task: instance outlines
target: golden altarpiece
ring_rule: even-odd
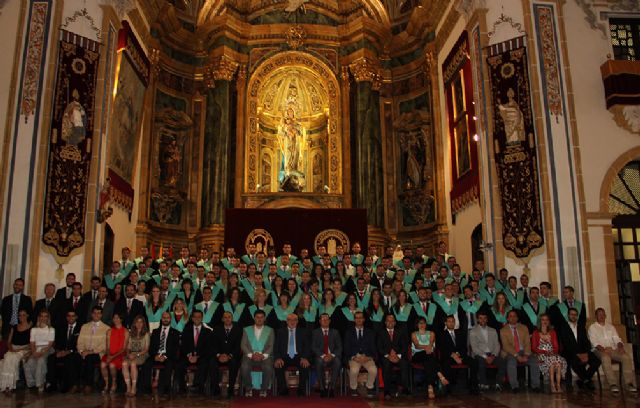
[[[219,250],[223,243],[223,229],[234,221],[225,219],[226,208],[366,208],[370,243],[380,245],[391,243],[421,243],[431,248],[446,235],[443,164],[445,154],[439,133],[437,91],[434,26],[443,16],[447,2],[435,2],[426,9],[418,1],[342,0],[236,0],[164,1],[144,0],[141,14],[152,23],[150,32],[141,39],[149,52],[153,70],[147,96],[142,144],[141,192],[138,211],[137,246],[191,243]]]

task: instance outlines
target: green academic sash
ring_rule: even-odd
[[[371,309],[372,313],[369,315],[369,319],[374,322],[381,322],[384,320],[385,314],[382,306],[379,306],[377,311],[374,311],[373,306]]]
[[[416,334],[416,339],[418,340],[418,344],[422,346],[426,346],[431,345],[430,332],[428,331],[423,334],[418,333],[420,332],[415,332]],[[412,341],[411,343],[412,353],[412,354],[421,353],[419,352],[424,352],[424,350],[416,348]]]
[[[309,294],[311,298],[313,305],[317,308],[320,306],[322,298],[322,293],[320,292],[318,293],[318,297],[317,297],[310,291],[309,290]]]
[[[208,309],[206,313],[204,311],[204,305],[201,303],[195,306],[196,310],[200,310],[203,314],[203,322],[210,322],[220,304],[216,301],[212,301],[212,302]],[[218,322],[213,322],[216,323]]]
[[[321,314],[327,314],[331,317],[336,309],[337,306],[335,305],[336,304],[327,306],[321,304],[319,308],[320,315]]]
[[[498,322],[502,324],[506,324],[507,322],[507,318],[508,314],[511,309],[511,306],[506,306],[504,315],[500,314],[499,311],[495,310],[492,308],[494,316]]]
[[[318,311],[316,306],[312,305],[310,309],[304,311],[303,316],[306,322],[311,323],[315,323],[317,317]]]
[[[490,307],[494,304],[496,296],[499,291],[495,288],[494,287],[494,292],[492,296],[486,288],[480,288],[479,291],[480,296],[482,300],[486,302]]]
[[[545,304],[546,308],[549,308],[556,304],[558,301],[558,299],[554,297],[552,297],[547,300],[548,299],[540,298],[539,301],[540,303]]]
[[[482,306],[483,302],[479,300],[475,300],[471,305],[468,300],[464,299],[459,302],[460,305],[463,310],[467,313],[476,314],[480,308]]]
[[[335,300],[336,305],[341,306],[342,306],[347,297],[347,293],[343,292],[341,292],[340,295],[337,296]]]
[[[244,288],[248,295],[251,300],[253,301],[256,288],[254,287],[248,279],[244,278],[240,281],[240,282],[243,288]]]
[[[280,305],[276,304],[273,308],[275,312],[278,319],[278,320],[282,321],[286,321],[288,315],[294,312],[295,308],[294,304],[290,304],[286,309],[283,309]]]
[[[274,308],[270,305],[266,305],[261,309],[263,310],[265,314],[265,318],[269,315]],[[255,313],[258,309],[259,308],[255,305],[251,305],[249,308],[249,311],[252,317],[254,317]]]
[[[353,254],[352,253],[351,258],[352,265],[357,266],[355,265],[360,265],[362,264],[364,260],[364,256],[361,254]]]
[[[426,314],[420,305],[419,300],[413,304],[414,309],[418,315],[418,316],[422,317],[426,319],[428,325],[432,324],[437,310],[437,306],[435,303],[431,302],[428,303],[427,312]]]
[[[192,293],[192,295],[188,303],[187,303],[185,293],[181,291],[177,293],[177,297],[185,301],[188,312],[189,312],[190,315],[192,311],[194,306],[195,298],[195,293]]]
[[[356,292],[357,307],[362,310],[365,310],[368,306],[370,298],[370,294],[369,292],[365,292],[361,300],[360,297]]]
[[[410,292],[409,293],[409,297],[412,303],[416,303],[420,301],[419,300],[418,296],[417,291],[412,291]]]
[[[401,312],[400,310],[400,306],[396,305],[392,309],[397,321],[402,322],[407,322],[412,308],[410,304],[406,303],[403,308]]]
[[[106,275],[104,276],[104,280],[105,284],[109,290],[113,290],[116,284],[120,283],[124,278],[124,277],[121,272],[117,274],[115,278],[113,278],[111,274]]]
[[[449,305],[446,301],[444,297],[440,300],[439,304],[442,308],[445,313],[446,316],[452,315],[455,313],[457,313],[458,309],[459,302],[457,298],[452,298],[451,305]]]
[[[546,311],[546,305],[541,302],[539,302],[539,309],[537,315],[535,312],[532,307],[529,303],[525,303],[522,308],[525,312],[530,321],[534,326],[538,326],[538,318],[543,315]]]
[[[161,317],[163,313],[167,310],[170,304],[171,303],[165,302],[154,314],[151,304],[150,300],[145,306],[145,310],[147,317],[148,322],[151,323],[156,323],[161,321]]]
[[[127,261],[126,264],[122,265],[121,268],[120,274],[121,274],[125,277],[129,276],[129,275],[133,269],[136,265],[135,262],[129,261]]]
[[[569,307],[568,306],[565,302],[558,302],[558,307],[563,317],[566,321],[569,321],[568,314]],[[578,316],[579,316],[582,310],[582,306],[583,306],[582,302],[578,301],[579,300],[574,300],[574,307],[578,312]]]
[[[260,338],[255,338],[254,326],[249,326],[244,329],[248,339],[253,352],[262,353],[263,351],[272,329],[267,326],[263,326]]]
[[[513,308],[517,310],[521,309],[523,303],[524,297],[524,293],[521,291],[516,291],[516,297],[513,296],[510,289],[505,289],[503,292],[507,298],[507,299],[509,303],[512,307]]]
[[[343,314],[347,319],[349,321],[353,322],[354,320],[354,315],[347,306],[341,308]],[[360,309],[356,309],[357,312]]]
[[[245,303],[238,303],[234,309],[229,301],[228,301],[223,304],[223,309],[228,312],[232,313],[233,317],[233,322],[238,322],[240,318],[241,317],[245,307]]]
[[[178,331],[178,332],[182,333],[186,324],[188,320],[189,319],[186,320],[182,318],[177,322],[176,322],[174,313],[172,311],[171,313],[171,327]]]

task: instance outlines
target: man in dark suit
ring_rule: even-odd
[[[311,341],[311,351],[313,355],[317,379],[320,383],[320,389],[321,397],[335,397],[334,388],[340,372],[342,352],[342,342],[338,331],[330,327],[331,320],[328,314],[324,313],[320,315],[319,321],[320,327],[313,331]],[[331,370],[331,380],[328,386],[325,385],[324,376],[324,370],[327,365]]]
[[[213,331],[213,349],[216,357],[212,359],[210,369],[212,380],[212,393],[214,397],[220,394],[219,382],[220,384],[219,369],[220,365],[226,365],[229,374],[228,387],[228,397],[232,397],[234,388],[242,354],[240,346],[243,332],[241,327],[237,324],[233,324],[233,317],[232,313],[224,311],[222,318],[222,325],[216,325]]]
[[[103,312],[102,315],[102,320],[105,324],[110,325],[112,324],[112,318],[115,311],[115,305],[113,301],[108,298],[109,293],[106,286],[101,286],[98,290],[98,297],[94,300],[92,300],[89,309],[91,312],[94,306],[98,306],[102,308]],[[89,312],[86,317],[87,321],[91,319],[90,312]]]
[[[54,297],[56,291],[54,283],[47,283],[44,289],[45,297],[36,301],[34,309],[34,316],[39,316],[39,313],[43,310],[47,310],[50,315],[50,322],[53,327],[57,329],[59,325],[64,324],[65,320],[64,312],[62,309],[62,302]]]
[[[24,279],[18,277],[13,284],[13,294],[7,296],[2,299],[2,304],[0,307],[0,315],[2,318],[2,338],[6,340],[9,334],[10,330],[18,324],[18,310],[25,310],[30,317],[31,322],[35,320],[35,316],[33,316],[33,306],[32,299],[23,293],[24,289]]]
[[[385,398],[389,398],[392,394],[392,387],[395,383],[397,390],[393,395],[398,396],[402,389],[405,395],[409,395],[409,363],[407,354],[409,349],[409,339],[405,328],[396,328],[396,320],[394,314],[390,314],[385,317],[385,330],[381,330],[377,337],[377,347],[381,362],[384,385],[384,390]],[[395,367],[399,368],[399,373],[400,379],[394,371]]]
[[[82,296],[85,304],[90,305],[98,298],[99,289],[102,283],[100,277],[96,276],[93,276],[90,281],[90,290],[88,291]]]
[[[71,297],[66,300],[64,308],[65,313],[73,309],[77,317],[77,322],[81,325],[91,320],[91,319],[86,317],[88,314],[91,315],[91,311],[89,311],[89,306],[82,297],[82,284],[79,282],[74,282],[72,285],[72,290]]]
[[[298,316],[292,313],[287,316],[287,326],[277,331],[276,334],[274,348],[274,364],[276,377],[278,388],[278,395],[283,396],[288,395],[288,387],[285,378],[285,369],[289,367],[295,367],[299,372],[299,382],[297,392],[297,396],[304,396],[305,392],[308,375],[308,370],[310,366],[310,359],[309,336],[306,330],[298,327]]]
[[[140,315],[146,318],[146,315],[143,303],[135,298],[136,290],[134,285],[128,284],[125,290],[125,297],[120,299],[115,306],[115,313],[117,313],[123,318],[123,323],[128,329],[130,327],[136,317]]]
[[[161,325],[153,331],[150,340],[149,357],[145,363],[145,371],[150,374],[153,366],[160,366],[157,388],[159,394],[169,394],[170,380],[178,358],[180,338],[180,333],[175,329],[170,327],[171,321],[171,316],[169,312],[164,312],[161,317]],[[151,374],[146,377],[151,379]]]
[[[446,284],[444,287],[444,296],[437,302],[438,306],[434,320],[434,332],[437,333],[441,332],[445,327],[447,317],[451,315],[454,316],[455,322],[455,329],[466,328],[468,327],[467,315],[462,308],[458,296],[454,293],[452,284]]]
[[[185,377],[187,368],[191,365],[195,365],[197,368],[194,379],[194,387],[196,391],[202,393],[205,382],[207,378],[207,373],[212,355],[212,330],[202,323],[203,313],[199,310],[194,310],[191,316],[191,320],[185,327],[181,337],[180,358],[176,366],[176,376],[181,394],[185,391]]]
[[[562,354],[569,366],[566,374],[567,387],[571,388],[571,370],[575,371],[579,378],[577,384],[579,388],[595,389],[592,378],[597,371],[601,363],[597,356],[590,350],[592,349],[585,326],[579,324],[579,312],[574,308],[568,309],[568,323],[564,325],[560,331],[561,344],[563,345]]]
[[[65,280],[65,286],[60,288],[56,291],[55,298],[59,300],[62,304],[71,297],[73,283],[77,280],[75,274],[71,272],[66,275]]]
[[[478,391],[477,361],[468,355],[467,336],[467,332],[466,328],[455,329],[455,318],[452,316],[447,316],[445,324],[445,329],[441,331],[437,342],[439,349],[441,368],[445,377],[449,380],[450,384],[455,384],[456,380],[452,366],[464,364],[468,366],[470,372],[469,389],[472,394],[476,394]]]
[[[66,314],[65,319],[65,323],[58,326],[55,333],[55,352],[48,357],[47,381],[51,386],[52,390],[57,384],[56,378],[62,375],[62,392],[72,391],[72,393],[76,392],[78,388],[79,374],[81,370],[82,359],[76,348],[81,326],[77,321],[77,316],[74,310],[69,310]],[[57,367],[60,363],[61,368]]]
[[[365,318],[363,312],[359,311],[354,315],[355,326],[345,332],[344,358],[349,368],[349,383],[350,391],[352,396],[357,396],[357,378],[361,368],[365,368],[368,373],[366,386],[368,395],[372,397],[375,396],[374,384],[377,373],[377,368],[375,363],[377,354],[375,342],[375,334],[373,330],[364,327]]]

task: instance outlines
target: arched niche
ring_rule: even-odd
[[[277,200],[281,193],[291,194],[293,192],[282,188],[282,181],[288,174],[291,154],[287,156],[287,146],[283,143],[287,119],[295,119],[299,145],[297,167],[306,185],[295,192],[303,195],[342,194],[342,149],[341,136],[338,132],[341,127],[340,98],[337,78],[328,66],[314,56],[301,52],[293,51],[278,54],[262,62],[250,77],[247,90],[247,125],[245,133],[244,195],[270,195],[269,201]],[[269,186],[263,186],[267,156],[271,159],[271,182]],[[314,171],[314,158],[319,154],[322,172]],[[317,177],[322,177],[323,191],[317,192]]]

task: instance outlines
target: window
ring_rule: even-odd
[[[640,59],[640,19],[609,19],[610,33],[614,54],[614,60],[627,60],[634,61]]]

